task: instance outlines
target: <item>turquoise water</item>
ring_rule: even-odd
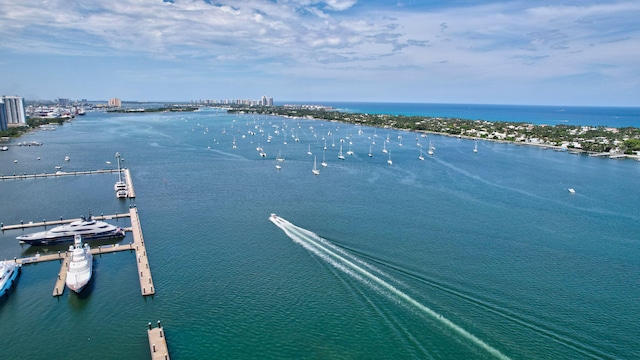
[[[417,116],[448,117],[477,120],[516,122],[525,122],[535,124],[560,125],[601,126],[622,128],[627,127],[640,127],[640,107],[605,107],[571,106],[514,105],[466,104],[412,103],[378,103],[356,102],[325,102],[316,104],[334,107],[343,111],[378,114],[397,114]]]
[[[51,297],[59,264],[55,262],[25,266],[14,291],[0,301],[0,331],[4,338],[1,358],[50,358],[85,359],[88,353],[105,359],[149,358],[145,324],[163,321],[172,358],[361,358],[372,359],[407,358],[456,359],[481,358],[639,358],[640,268],[639,162],[578,156],[531,147],[479,141],[477,154],[472,141],[433,135],[423,138],[411,133],[317,121],[203,111],[185,114],[89,114],[51,132],[37,132],[20,139],[44,142],[40,147],[13,147],[0,154],[0,174],[52,171],[57,164],[67,171],[115,167],[115,152],[121,152],[132,174],[137,199],[121,201],[112,194],[116,174],[0,181],[0,221],[5,224],[127,211],[131,204],[138,207],[157,293],[154,297],[141,297],[133,254],[125,252],[96,257],[95,278],[81,296],[67,292],[60,298]],[[0,257],[29,256],[36,250],[18,245],[19,230],[0,234]],[[313,157],[306,154],[309,147],[321,162],[324,136],[327,140],[326,166],[317,177],[311,173]],[[273,212],[292,223],[281,228],[268,220]],[[345,154],[350,143],[355,154],[342,161],[337,159],[340,143]],[[388,135],[393,166],[381,146]],[[286,159],[278,172],[275,167],[278,150]],[[433,156],[425,155],[429,140],[437,147]],[[426,151],[420,162],[418,141]],[[268,156],[259,157],[257,147],[262,146]],[[128,219],[120,219],[117,224],[128,227]]]

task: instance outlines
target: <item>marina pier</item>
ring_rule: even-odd
[[[134,238],[133,247],[135,248],[136,256],[136,261],[138,268],[138,273],[142,295],[146,296],[155,294],[155,290],[152,278],[145,245],[141,227],[138,215],[137,208],[133,207],[130,209],[131,229]]]
[[[160,321],[157,321],[158,327],[153,329],[151,323],[148,324],[149,329],[147,330],[148,334],[148,338],[150,351],[152,360],[169,360],[168,347],[166,341],[166,337],[164,332],[164,328],[162,328]]]
[[[131,231],[134,237],[134,242],[127,244],[104,245],[95,248],[91,248],[91,252],[94,256],[109,253],[125,251],[135,251],[140,285],[142,295],[146,296],[155,294],[155,290],[151,273],[148,259],[136,208],[132,208],[131,213],[132,223],[135,221],[136,226],[125,228],[125,231]],[[61,266],[53,292],[53,296],[61,296],[64,292],[65,282],[70,256],[67,251],[54,254],[40,255],[40,254],[30,257],[13,259],[17,264],[24,265],[57,260],[61,261]]]
[[[103,169],[99,170],[73,171],[65,172],[67,171],[59,171],[55,173],[25,174],[1,175],[0,180],[13,180],[17,179],[40,178],[54,177],[67,176],[88,175],[99,174],[112,173],[116,173],[119,171],[116,169]]]
[[[130,170],[126,168],[122,171],[124,171],[124,175],[125,181],[127,185],[127,196],[130,198],[135,198],[135,192],[133,184],[131,177]]]

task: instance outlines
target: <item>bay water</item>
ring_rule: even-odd
[[[1,358],[148,359],[147,323],[162,320],[173,359],[230,358],[316,359],[623,358],[640,358],[640,282],[640,162],[574,155],[533,147],[480,141],[476,144],[469,140],[322,121],[224,113],[218,109],[186,113],[110,114],[92,112],[52,131],[36,131],[16,141],[41,141],[43,146],[12,146],[0,155],[0,174],[14,174],[82,170],[116,167],[115,152],[120,152],[131,172],[137,198],[116,200],[113,189],[117,174],[90,175],[0,181],[0,222],[6,224],[121,212],[137,206],[157,293],[151,297],[141,297],[134,255],[127,252],[96,256],[93,281],[80,295],[67,291],[58,299],[51,296],[60,264],[53,262],[25,266],[14,289],[0,301]],[[10,230],[0,234],[0,257],[8,259],[61,250],[20,245],[14,237],[33,230]],[[321,174],[316,177],[311,171],[315,157]],[[129,227],[128,218],[109,222]],[[284,158],[280,171],[276,167],[278,152]],[[430,157],[426,152],[430,141],[436,149]],[[346,160],[337,158],[341,145]],[[122,243],[133,241],[129,233]]]

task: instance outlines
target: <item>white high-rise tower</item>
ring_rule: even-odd
[[[9,127],[14,126],[26,126],[26,118],[25,109],[24,105],[23,98],[18,96],[2,96],[1,101],[3,104],[4,119],[6,119],[6,123]]]

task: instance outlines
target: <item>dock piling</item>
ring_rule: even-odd
[[[164,332],[160,324],[160,321],[158,321],[158,327],[154,329],[149,321],[148,325],[149,329],[147,330],[151,356],[152,360],[157,360],[164,359],[169,360],[169,355],[168,348],[166,340],[166,336],[163,334]]]

